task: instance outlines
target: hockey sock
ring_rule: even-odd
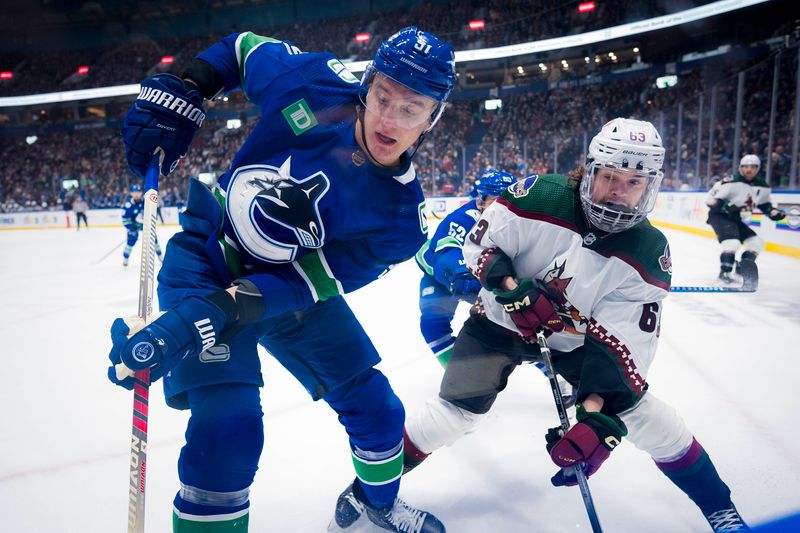
[[[419,450],[409,437],[404,428],[404,433],[403,437],[404,441],[403,473],[403,475],[415,468],[430,455]]]
[[[173,511],[173,533],[246,533],[248,529],[249,515],[249,501],[241,505],[232,507],[221,507],[200,505],[187,502],[176,495]]]
[[[244,510],[241,514],[223,516],[233,516],[232,518],[219,520],[209,520],[209,517],[190,517],[182,514],[180,516],[176,510],[173,514],[173,533],[245,533],[248,531],[249,515],[249,510]],[[213,518],[223,518],[221,516]]]
[[[127,260],[130,257],[132,249],[132,246],[128,245],[126,245],[123,250],[123,259]]]
[[[659,469],[695,503],[706,516],[718,510],[728,508],[732,505],[729,488],[720,478],[709,456],[700,444],[693,438],[691,445],[684,455],[675,460],[667,462],[655,462]]]
[[[357,485],[362,488],[367,500],[373,507],[384,508],[392,505],[398,493],[403,467],[403,449],[401,443],[386,452],[373,452],[354,449],[352,453],[352,458],[359,483],[354,483],[354,490]]]
[[[721,272],[729,273],[733,270],[735,261],[735,253],[731,252],[724,252],[720,254]]]

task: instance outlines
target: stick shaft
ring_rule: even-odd
[[[538,343],[547,374],[548,379],[556,406],[562,430],[565,433],[570,429],[570,424],[567,411],[564,405],[551,357],[551,353],[544,334],[542,330],[538,330],[537,335]],[[602,531],[588,484],[588,481],[581,465],[572,469],[577,481],[592,529],[593,533],[602,533]]]
[[[146,369],[135,372],[131,443],[131,454],[129,480],[128,533],[144,533],[147,450],[150,370]],[[158,199],[159,157],[155,155],[146,173],[145,182],[142,241],[142,250],[139,285],[138,314],[146,323],[153,310],[153,293],[155,273],[155,263],[156,223]]]

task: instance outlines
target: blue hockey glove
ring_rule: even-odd
[[[143,178],[155,151],[159,148],[163,151],[161,162],[161,173],[166,176],[176,168],[180,157],[186,154],[194,135],[204,121],[203,97],[198,90],[188,90],[182,79],[170,74],[158,74],[142,81],[139,95],[124,119],[121,131],[125,146],[127,162],[132,172]]]
[[[453,294],[459,296],[466,296],[475,297],[480,291],[482,287],[480,283],[468,270],[464,269],[463,271],[455,275],[450,285],[450,289]]]
[[[108,377],[114,383],[129,389],[133,387],[133,378],[118,375],[114,365],[122,363],[131,370],[151,369],[151,382],[156,381],[174,367],[185,357],[197,354],[215,345],[222,331],[236,320],[237,310],[235,301],[225,290],[208,296],[190,296],[175,308],[165,313],[151,323],[136,331],[135,321],[117,318],[111,327],[112,347],[109,358],[112,364],[108,371]]]
[[[126,371],[117,376],[117,365],[121,363],[120,354],[120,350],[127,342],[130,336],[140,331],[145,324],[143,320],[137,316],[122,318],[117,318],[112,324],[111,330],[112,348],[109,354],[109,359],[111,363],[108,369],[107,374],[110,381],[129,390],[134,389],[134,379],[131,373]],[[151,371],[151,380],[154,381],[163,376],[155,371]],[[160,313],[156,316],[159,316],[164,313]]]

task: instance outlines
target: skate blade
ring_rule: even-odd
[[[363,513],[352,525],[346,528],[340,527],[336,522],[335,518],[332,519],[328,525],[327,531],[331,533],[345,532],[350,533],[366,533],[377,530],[372,528],[372,524],[366,516]],[[378,530],[383,531],[382,529],[378,528]]]

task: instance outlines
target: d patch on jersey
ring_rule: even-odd
[[[319,124],[317,120],[304,98],[300,99],[283,109],[281,112],[297,137]]]
[[[521,198],[527,196],[530,190],[534,185],[538,179],[538,175],[534,174],[508,187],[508,191],[516,198]]]

